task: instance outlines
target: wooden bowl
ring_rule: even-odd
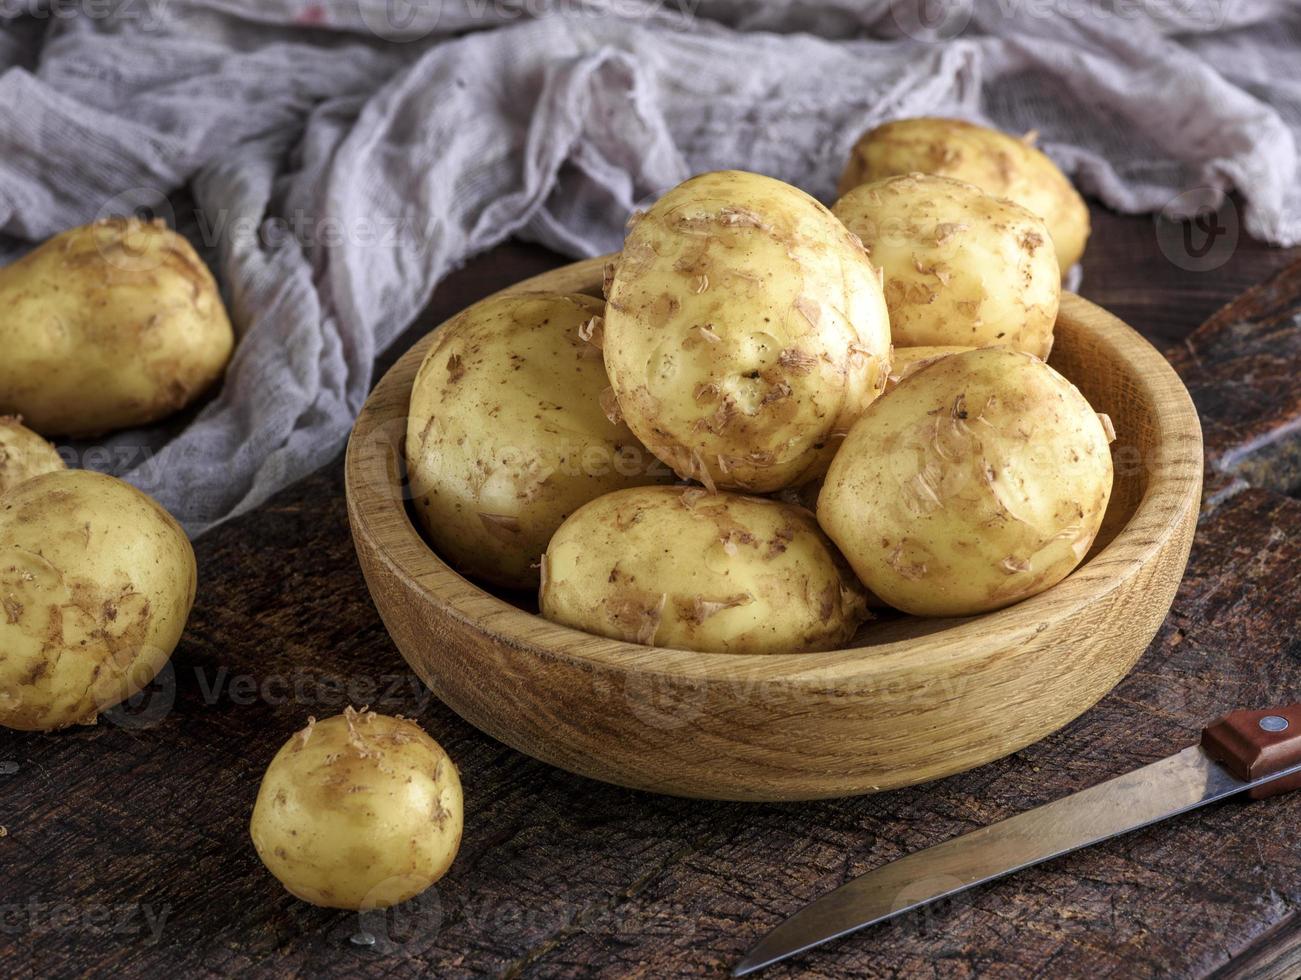
[[[1200,427],[1192,401],[1169,364],[1139,335],[1113,316],[1073,294],[1062,296],[1051,362],[1116,424],[1114,493],[1097,543],[1085,563],[1053,589],[1001,611],[966,619],[926,620],[904,617],[865,625],[850,648],[833,652],[768,656],[706,654],[628,644],[556,625],[535,615],[532,596],[497,595],[462,577],[432,552],[408,517],[402,453],[410,388],[430,340],[419,341],[380,381],[360,414],[348,446],[346,469],[348,509],[355,546],[374,602],[401,653],[434,693],[470,723],[516,749],[562,768],[623,786],[678,795],[739,800],[793,800],[852,795],[937,779],[1008,755],[1068,723],[1105,695],[1136,663],[1168,611],[1187,560],[1200,498],[1202,455]],[[553,271],[512,288],[600,293],[603,259],[595,259]]]

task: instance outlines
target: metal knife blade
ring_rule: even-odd
[[[887,920],[921,906],[1065,854],[1219,800],[1301,773],[1301,763],[1258,779],[1240,779],[1210,757],[1201,746],[1192,746],[1170,757],[1056,801],[911,854],[857,878],[809,904],[768,933],[733,970],[732,976],[745,975],[834,939]],[[916,887],[924,882],[935,882],[932,890]]]

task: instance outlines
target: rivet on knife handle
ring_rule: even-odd
[[[1201,745],[1210,757],[1223,765],[1239,780],[1253,782],[1301,764],[1301,702],[1287,707],[1268,710],[1240,710],[1227,715],[1203,730]],[[1301,773],[1248,790],[1251,799],[1261,799],[1301,788]]]

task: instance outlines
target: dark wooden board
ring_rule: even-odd
[[[1301,485],[1301,388],[1297,385],[1301,362],[1301,305],[1301,264],[1294,264],[1236,298],[1170,351],[1169,358],[1184,378],[1199,409],[1207,448],[1207,504],[1214,507],[1225,495],[1252,484],[1295,496]]]
[[[1131,676],[1094,709],[1059,733],[1005,760],[938,783],[874,797],[784,806],[688,802],[616,789],[550,769],[482,737],[423,692],[389,641],[365,592],[348,537],[338,459],[257,510],[199,540],[200,596],[184,641],[150,698],[91,729],[51,735],[0,734],[0,976],[288,974],[339,976],[721,976],[754,938],[806,900],[880,863],[1159,758],[1193,741],[1201,724],[1230,707],[1301,697],[1300,502],[1280,490],[1297,484],[1277,458],[1262,481],[1252,469],[1203,517],[1185,581],[1166,624]],[[1301,796],[1208,808],[975,891],[938,910],[824,949],[771,976],[1295,976],[1301,968]],[[379,918],[316,909],[290,898],[257,863],[246,827],[262,767],[308,714],[326,716],[358,702],[418,717],[461,766],[467,801],[466,841],[451,874],[424,898]],[[1218,270],[1198,273],[1168,259],[1152,221],[1097,213],[1083,292],[1166,346],[1178,346],[1227,299],[1298,256],[1241,240]],[[1175,355],[1202,407],[1210,458],[1220,459],[1261,432],[1241,416],[1241,399],[1215,396],[1236,374],[1223,326],[1196,335],[1197,359]],[[441,286],[429,312],[397,347],[477,297],[561,261],[534,246],[510,245],[471,263]],[[1295,387],[1276,371],[1252,374],[1260,404],[1295,409]],[[364,928],[378,940],[369,948],[350,942]]]

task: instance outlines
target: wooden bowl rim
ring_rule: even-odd
[[[1130,380],[1153,407],[1154,449],[1140,464],[1148,469],[1148,482],[1132,516],[1106,546],[1054,588],[1002,610],[952,621],[943,629],[924,637],[816,653],[766,654],[705,653],[635,644],[585,633],[522,610],[459,574],[437,555],[410,520],[402,494],[376,493],[367,488],[393,487],[401,445],[376,436],[378,430],[399,420],[391,408],[381,415],[380,404],[406,405],[414,376],[438,328],[433,329],[401,356],[372,390],[350,435],[345,462],[345,488],[353,536],[420,593],[418,600],[438,607],[446,616],[515,649],[585,667],[698,682],[750,680],[809,686],[845,693],[853,686],[875,687],[944,656],[950,670],[989,657],[987,636],[998,632],[1010,645],[1037,635],[1122,586],[1153,558],[1200,497],[1202,462],[1200,424],[1190,396],[1167,360],[1138,333],[1108,312],[1073,293],[1062,292],[1060,312],[1079,319],[1089,312],[1099,342],[1111,346],[1132,369]],[[577,262],[523,281],[499,293],[544,289],[583,292],[599,289],[607,256]],[[400,521],[376,521],[379,511],[363,501],[376,501],[385,510],[399,510]],[[1190,452],[1187,435],[1195,434],[1195,451]]]

